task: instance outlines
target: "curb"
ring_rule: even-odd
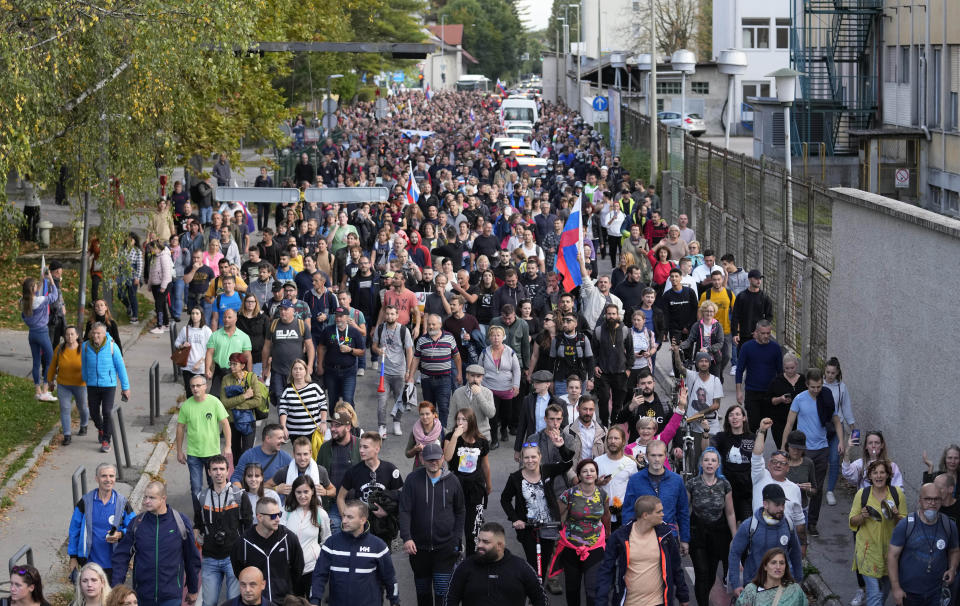
[[[0,498],[7,498],[14,499],[12,492],[17,489],[22,478],[33,471],[48,445],[52,446],[54,438],[60,433],[60,423],[58,419],[56,424],[48,433],[43,436],[33,450],[30,456],[21,468],[6,480],[6,484],[2,491]]]
[[[166,427],[167,435],[167,439],[157,443],[146,464],[140,478],[132,490],[128,499],[135,511],[139,511],[144,493],[147,486],[159,473],[165,462],[171,447],[169,440],[169,436],[176,431],[177,415],[172,415]]]
[[[841,602],[825,583],[819,574],[812,574],[805,577],[802,584],[805,589],[814,596],[818,606],[843,606]]]

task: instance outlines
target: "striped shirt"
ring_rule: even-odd
[[[435,342],[427,333],[417,339],[413,354],[420,359],[419,370],[424,374],[430,376],[440,376],[450,374],[454,367],[453,357],[457,352],[456,342],[452,334],[446,331],[442,331],[440,336]]]
[[[291,439],[300,436],[310,436],[317,428],[315,423],[321,423],[321,411],[328,411],[328,404],[327,397],[323,389],[316,384],[311,382],[299,391],[299,397],[296,389],[291,385],[284,390],[279,400],[278,411],[279,416],[286,416],[286,426]],[[304,407],[309,410],[308,414]]]

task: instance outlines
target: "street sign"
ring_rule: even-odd
[[[608,106],[608,101],[606,97],[600,96],[596,96],[592,102],[592,106],[595,111],[602,112],[607,110]]]
[[[895,188],[910,188],[910,174],[909,169],[905,168],[900,168],[895,170]]]
[[[335,113],[338,109],[338,103],[336,99],[331,98],[327,97],[329,98],[324,99],[322,105],[322,109],[323,113],[327,114],[331,114]]]
[[[393,75],[393,81],[399,83],[404,82],[405,78],[403,72],[395,72]]]
[[[330,113],[323,115],[322,121],[322,125],[325,130],[329,131],[333,129],[337,126],[337,115]]]

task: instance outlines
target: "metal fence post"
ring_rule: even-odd
[[[11,573],[19,560],[26,556],[28,566],[34,566],[34,557],[32,547],[29,545],[22,545],[17,551],[8,561],[8,573]]]
[[[811,337],[812,294],[813,265],[812,260],[808,257],[803,257],[803,264],[801,294],[802,308],[803,312],[800,316],[801,342],[801,358],[802,364],[801,368],[809,368],[813,366],[814,362],[812,356]]]
[[[765,216],[763,200],[765,191],[766,172],[765,159],[762,154],[759,160],[759,197],[760,201],[759,210],[759,226],[761,233],[766,233],[765,224]]]
[[[131,467],[131,461],[126,434],[122,407],[116,407],[115,410],[116,421],[114,435],[114,447],[117,448],[117,442],[116,437],[119,432],[120,438],[120,445],[122,446],[124,457],[126,467]]]
[[[154,368],[158,366],[158,362],[156,360],[151,366],[148,372],[149,409],[149,424],[154,426],[155,414],[154,416],[155,404],[155,377]]]
[[[155,417],[159,418],[160,414],[160,397],[159,390],[160,380],[159,363],[155,362],[151,368],[154,378],[153,382],[154,406],[155,406],[154,413]]]
[[[171,355],[176,351],[175,343],[178,330],[178,323],[172,321],[169,332]],[[176,382],[180,375],[180,370],[171,358],[171,362],[173,370],[173,381]]]
[[[73,504],[77,503],[87,492],[87,476],[85,466],[79,465],[72,476],[72,480]]]

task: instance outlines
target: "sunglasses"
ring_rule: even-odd
[[[282,514],[283,513],[277,512],[275,513],[259,513],[257,514],[263,516],[267,517],[272,520],[276,520],[280,518]]]
[[[536,442],[527,442],[522,444],[522,448],[534,447],[538,447],[540,445]]]

